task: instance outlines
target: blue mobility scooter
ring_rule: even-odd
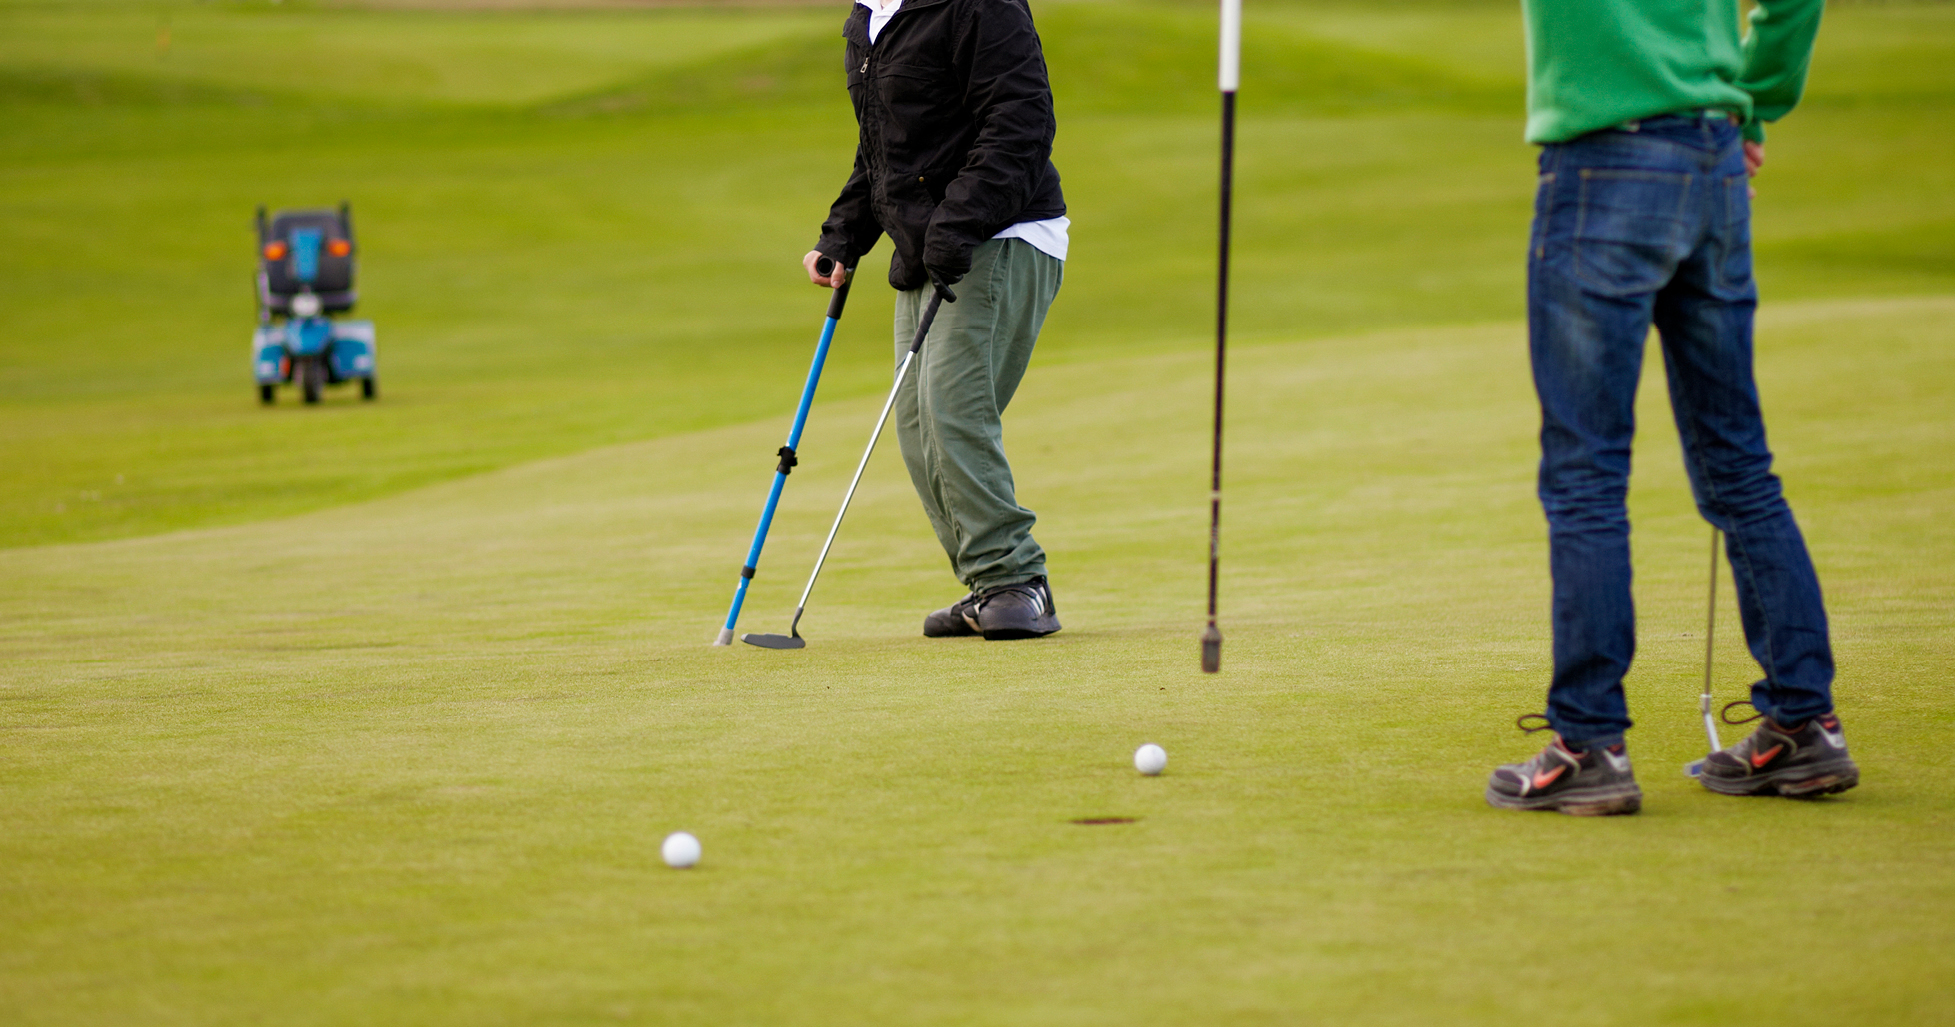
[[[335,319],[333,315],[349,313],[354,305],[355,246],[349,205],[343,201],[337,210],[283,210],[268,220],[265,207],[258,208],[256,219],[259,247],[256,287],[259,322],[252,341],[254,372],[262,404],[275,403],[277,385],[297,383],[306,403],[319,403],[325,386],[358,380],[365,400],[377,397],[375,333],[371,321]]]

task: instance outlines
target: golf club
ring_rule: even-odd
[[[848,268],[842,285],[832,290],[826,317],[786,443],[777,453],[779,459],[771,486],[724,625],[713,644],[717,646],[729,646],[751,581],[756,573],[761,552],[788,475],[797,463],[796,450],[803,432],[818,382],[852,283],[853,268]],[[823,256],[816,262],[816,271],[825,276],[833,273],[834,261]]]
[[[771,649],[797,649],[805,647],[806,642],[798,633],[798,624],[804,613],[810,595],[864,471],[911,365],[922,345],[941,304],[956,301],[955,294],[946,286],[937,284],[917,326],[912,344],[898,367],[894,383],[880,413],[867,446],[850,482],[837,515],[825,540],[794,613],[789,634],[746,633],[740,639],[748,644]]]
[[[1224,379],[1227,327],[1236,95],[1239,82],[1241,18],[1241,0],[1221,0],[1219,74],[1222,113],[1219,213],[1216,342],[1210,512],[1207,623],[1201,638],[1201,668],[1206,674],[1220,671],[1222,637],[1217,624]]]
[[[1700,708],[1710,753],[1715,753],[1722,748],[1712,709],[1712,680],[1714,645],[1715,608],[1717,589],[1717,574],[1720,531],[1713,526],[1710,549],[1709,598],[1707,606],[1706,651],[1703,690],[1700,699]],[[1694,778],[1701,775],[1705,760],[1701,758],[1686,765],[1683,773]]]

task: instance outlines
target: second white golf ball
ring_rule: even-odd
[[[1160,774],[1167,764],[1167,755],[1164,749],[1157,744],[1147,743],[1138,748],[1134,755],[1134,767],[1144,775],[1152,776]]]
[[[664,841],[662,847],[662,857],[669,866],[676,868],[688,868],[698,864],[703,850],[697,838],[689,833],[682,831],[672,833]]]

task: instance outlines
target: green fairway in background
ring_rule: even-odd
[[[1781,470],[1827,589],[1861,788],[1823,803],[1715,798],[1678,773],[1700,750],[1705,526],[1691,507],[1658,370],[1645,376],[1633,497],[1641,649],[1628,687],[1645,812],[1604,822],[1487,810],[1485,772],[1535,748],[1507,725],[1540,705],[1548,670],[1547,577],[1520,291],[1534,152],[1521,143],[1522,43],[1513,3],[1251,3],[1246,48],[1224,549],[1224,673],[1196,673],[1204,551],[1215,156],[1213,13],[1204,5],[1038,2],[1062,122],[1056,154],[1075,223],[1066,283],[1006,426],[1023,500],[1038,513],[1065,632],[1027,644],[918,638],[921,617],[959,592],[892,452],[873,462],[791,653],[711,648],[826,304],[797,266],[847,169],[854,135],[837,64],[843,4],[752,9],[366,9],[305,3],[0,1],[0,1022],[28,1024],[1487,1024],[1955,1024],[1955,713],[1955,6],[1835,3],[1820,38],[1808,102],[1773,132],[1757,205],[1760,382]],[[249,376],[253,207],[326,205],[350,198],[362,239],[361,315],[378,323],[382,398],[259,408]],[[866,260],[741,628],[781,631],[889,380],[886,247]],[[1754,675],[1726,588],[1716,664],[1719,697],[1739,699]],[[663,868],[658,841],[683,828],[705,843],[698,870]],[[1141,779],[1128,759],[1147,740],[1169,750],[1166,775]]]
[[[796,268],[848,167],[854,133],[835,66],[840,11],[361,11],[260,4],[40,4],[0,5],[0,363],[0,544],[41,544],[252,520],[363,498],[531,458],[735,421],[790,406],[822,309]],[[1252,9],[1243,100],[1237,325],[1245,341],[1314,337],[1381,326],[1466,323],[1517,317],[1532,151],[1519,142],[1522,60],[1518,14],[1505,2],[1393,8],[1281,5]],[[1050,4],[1039,9],[1063,122],[1056,152],[1077,227],[1066,289],[1041,343],[1041,361],[1198,347],[1208,321],[1213,165],[1212,28],[1201,8]],[[1955,51],[1955,9],[1888,5],[1836,10],[1821,41],[1809,102],[1774,135],[1757,228],[1766,298],[1947,293],[1955,286],[1955,90],[1935,59]],[[248,372],[252,208],[329,204],[351,198],[362,233],[361,312],[378,323],[385,402],[360,410],[342,392],[322,410],[256,409]],[[881,347],[843,342],[823,391],[837,397],[879,390]],[[850,320],[886,322],[888,292],[863,288]],[[879,281],[886,247],[864,264]]]

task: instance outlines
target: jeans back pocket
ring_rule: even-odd
[[[1604,295],[1630,295],[1658,290],[1669,281],[1685,253],[1689,226],[1686,207],[1691,183],[1689,174],[1642,170],[1582,168],[1580,174],[1580,197],[1574,242],[1575,274],[1589,287]]]

